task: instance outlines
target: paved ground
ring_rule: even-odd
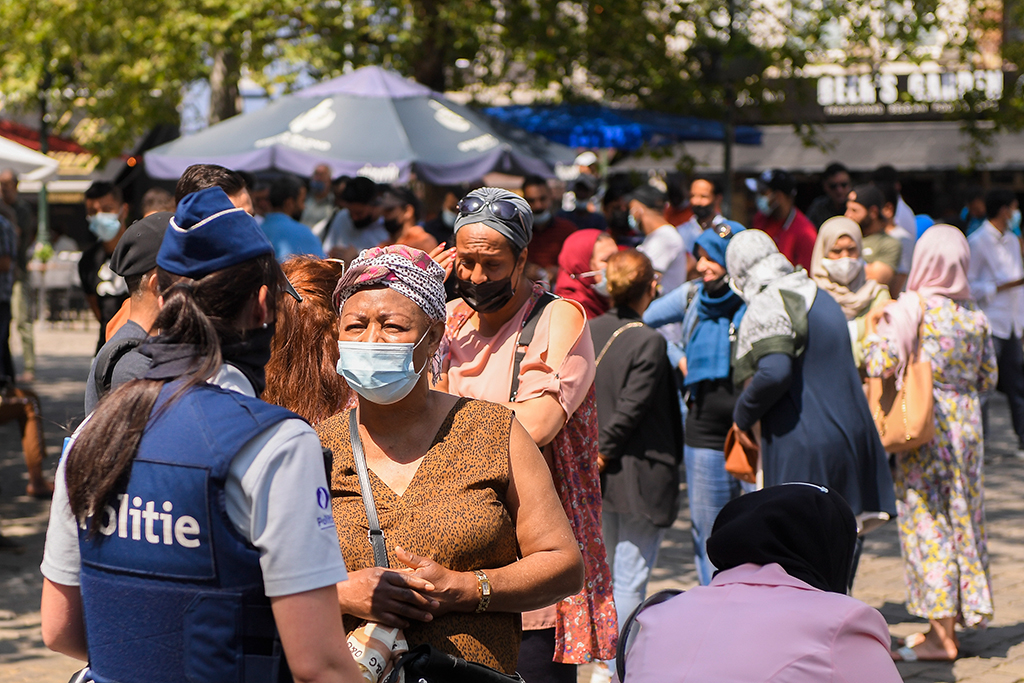
[[[916,683],[955,681],[975,683],[1011,683],[1024,680],[1024,524],[1024,462],[1015,458],[1006,403],[998,396],[993,401],[990,439],[986,461],[987,514],[996,610],[995,619],[987,630],[961,633],[963,658],[952,664],[920,663],[898,665],[905,681]],[[0,553],[0,681],[7,683],[64,683],[81,664],[46,650],[41,641],[39,607],[41,577],[39,570],[49,504],[23,496],[26,480],[16,426],[0,424],[0,530],[24,544],[23,554]],[[63,438],[81,419],[84,384],[98,329],[78,323],[56,329],[47,324],[37,329],[38,372],[35,387],[42,397],[48,450],[48,470],[52,473]],[[881,611],[896,636],[926,629],[925,622],[907,615],[898,540],[892,523],[868,538],[853,594]],[[691,588],[696,582],[685,503],[680,518],[667,536],[651,589],[670,587]],[[587,680],[589,671],[583,670],[580,681]]]

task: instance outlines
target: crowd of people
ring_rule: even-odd
[[[565,205],[544,178],[527,177],[517,189],[441,187],[433,219],[410,187],[383,187],[366,178],[332,178],[329,166],[316,166],[307,183],[286,174],[266,182],[215,165],[191,166],[171,197],[154,193],[134,224],[117,186],[98,182],[85,194],[90,229],[97,239],[79,263],[83,286],[102,331],[85,389],[85,415],[58,467],[43,565],[43,635],[49,647],[87,661],[96,681],[277,679],[286,669],[296,681],[397,680],[398,672],[443,681],[440,665],[471,667],[475,681],[575,682],[578,664],[598,662],[596,677],[613,675],[620,633],[636,611],[642,635],[619,648],[626,683],[653,681],[682,668],[696,680],[746,680],[805,656],[805,681],[840,672],[848,680],[899,681],[893,660],[954,660],[960,652],[954,625],[979,628],[992,618],[982,481],[986,395],[997,388],[1006,394],[1024,452],[1024,271],[1016,198],[1002,189],[984,195],[984,219],[970,231],[939,224],[920,231],[891,167],[880,168],[857,185],[842,164],[823,172],[823,194],[804,215],[796,206],[794,177],[778,168],[747,181],[756,210],[749,227],[723,216],[721,182],[698,176],[684,194],[584,172]],[[850,597],[865,534],[893,517],[898,522],[911,614],[929,620],[929,630],[891,646],[882,616]],[[865,383],[879,378],[901,390],[910,363],[931,363],[934,436],[913,449],[885,448]],[[665,532],[677,520],[684,476],[699,588],[650,608],[643,606]],[[739,477],[725,467],[730,443],[751,454],[751,477]],[[764,657],[731,658],[720,646],[738,637]]]

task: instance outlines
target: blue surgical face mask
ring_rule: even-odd
[[[338,341],[340,355],[336,368],[338,373],[359,396],[377,405],[389,405],[404,399],[416,385],[427,363],[418,371],[414,368],[413,357],[414,350],[426,336],[426,332],[417,343],[346,342]]]
[[[321,194],[327,191],[328,187],[326,183],[321,180],[310,180],[310,192],[315,195]]]
[[[446,209],[442,209],[441,215],[442,221],[448,228],[453,228],[457,219],[458,215],[456,212]]]
[[[764,215],[771,215],[773,208],[769,199],[766,195],[758,195],[756,198],[756,202],[757,210]]]
[[[592,285],[592,289],[601,296],[607,299],[611,298],[608,288],[607,272],[604,268],[600,270],[600,280]]]
[[[639,223],[635,216],[631,213],[629,213],[627,219],[628,224],[630,229],[634,232],[639,232]]]
[[[539,226],[546,226],[550,222],[552,218],[552,214],[550,210],[547,210],[534,216],[534,225],[535,229]]]
[[[1021,220],[1022,215],[1020,209],[1015,209],[1011,215],[1010,220],[1008,224],[1008,230],[1016,234],[1020,234]]]
[[[118,234],[121,228],[121,222],[118,214],[114,213],[98,213],[88,218],[90,231],[101,241],[106,242],[115,238]]]

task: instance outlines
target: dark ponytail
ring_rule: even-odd
[[[197,280],[179,277],[158,269],[158,282],[165,302],[153,326],[162,332],[152,343],[191,345],[195,347],[193,362],[187,373],[181,376],[182,385],[163,407],[167,406],[192,387],[204,383],[218,371],[222,363],[221,344],[240,337],[245,330],[241,326],[254,305],[260,286],[269,287],[268,306],[273,309],[283,276],[272,254],[217,271]],[[90,536],[98,532],[104,521],[98,511],[113,503],[117,495],[127,489],[131,466],[165,380],[137,379],[123,385],[102,399],[75,441],[67,456],[66,481],[71,510],[80,523],[88,522]]]

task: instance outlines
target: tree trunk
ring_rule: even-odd
[[[240,77],[240,68],[236,52],[226,47],[217,51],[214,56],[214,63],[209,80],[211,91],[209,122],[211,125],[227,119],[240,113],[239,81]]]
[[[447,86],[445,77],[446,55],[447,51],[444,37],[448,32],[448,28],[439,17],[435,0],[425,0],[417,5],[417,14],[421,25],[420,29],[422,37],[419,57],[415,61],[413,77],[418,82],[429,87],[436,92],[444,92]]]

